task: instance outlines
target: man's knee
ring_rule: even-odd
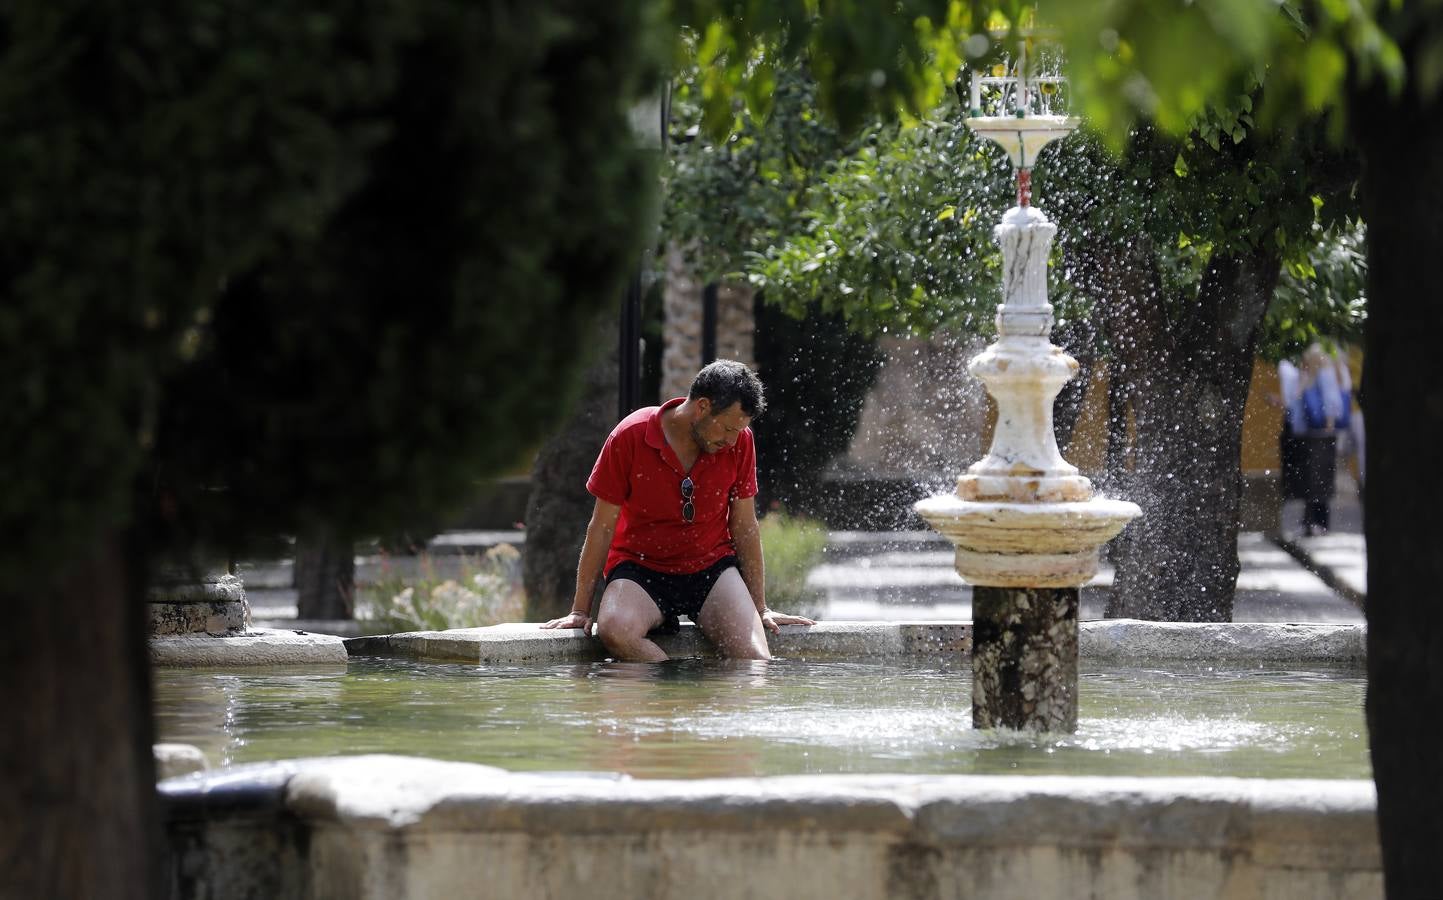
[[[610,586],[604,594],[598,610],[596,634],[607,646],[626,645],[644,637],[661,616],[654,603],[640,588],[628,590],[618,582]]]
[[[628,644],[645,635],[646,629],[640,626],[635,617],[614,612],[610,615],[602,615],[597,618],[596,636],[607,646],[615,646]]]

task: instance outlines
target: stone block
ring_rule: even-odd
[[[210,768],[209,764],[201,750],[193,745],[176,743],[158,743],[153,745],[153,750],[158,780],[206,771]]]
[[[241,579],[229,574],[209,574],[197,579],[184,579],[174,575],[162,578],[148,593],[148,616],[151,635],[183,635],[192,634],[233,635],[245,632],[251,624],[250,610]]]
[[[149,645],[152,665],[159,667],[205,668],[234,668],[315,665],[344,667],[349,660],[343,639],[336,636],[267,629],[255,629],[242,634],[222,636],[186,635],[152,637]]]

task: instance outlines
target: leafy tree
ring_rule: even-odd
[[[663,217],[663,233],[687,249],[701,280],[740,279],[750,260],[807,224],[811,211],[811,191],[830,173],[844,170],[857,153],[865,152],[866,141],[843,141],[836,127],[819,110],[816,83],[803,65],[770,68],[771,85],[763,104],[751,95],[732,121],[736,130],[717,142],[702,125],[709,74],[715,71],[699,51],[696,65],[682,69],[675,88],[674,115],[677,130],[691,138],[675,148],[667,175]],[[765,292],[759,297],[755,357],[768,391],[768,414],[757,422],[759,472],[765,499],[802,510],[815,497],[824,467],[847,446],[881,361],[872,336],[849,332],[842,319],[805,302],[772,301]]]
[[[1320,341],[1349,345],[1361,344],[1367,317],[1366,291],[1367,261],[1365,252],[1366,228],[1360,220],[1349,220],[1328,228],[1317,225],[1317,241],[1304,258],[1287,261],[1264,320],[1258,355],[1270,361],[1298,357],[1308,345]]]
[[[1320,209],[1335,220],[1344,209],[1357,169],[1347,156],[1328,149],[1319,124],[1284,135],[1257,133],[1247,121],[1253,95],[1243,95],[1230,106],[1201,117],[1190,134],[1176,140],[1145,126],[1136,129],[1121,160],[1112,164],[1096,145],[1079,147],[1080,168],[1104,176],[1089,189],[1086,179],[1055,192],[1063,245],[1076,287],[1095,298],[1094,315],[1107,346],[1115,445],[1131,419],[1133,436],[1124,466],[1113,452],[1106,487],[1140,503],[1144,513],[1112,547],[1117,573],[1108,614],[1152,619],[1229,621],[1238,566],[1236,545],[1241,487],[1240,452],[1243,412],[1262,325],[1285,259],[1297,268],[1318,236],[1314,221]]]
[[[1299,258],[1314,239],[1315,200],[1332,211],[1354,171],[1314,139],[1261,137],[1253,132],[1247,112],[1220,112],[1206,118],[1181,142],[1150,128],[1138,129],[1123,158],[1114,161],[1095,138],[1079,137],[1046,152],[1036,181],[1044,206],[1061,226],[1051,280],[1064,334],[1090,319],[1100,321],[1121,417],[1131,412],[1137,437],[1128,467],[1109,473],[1108,487],[1142,503],[1145,513],[1121,543],[1113,609],[1119,614],[1164,619],[1229,619],[1235,580],[1242,414],[1259,326],[1285,253]],[[1010,168],[1001,150],[974,136],[965,125],[966,111],[954,104],[913,127],[882,126],[867,135],[867,146],[811,190],[806,228],[770,249],[755,271],[786,304],[812,301],[844,313],[852,326],[865,332],[887,327],[925,332],[947,324],[987,333],[998,297],[1000,255],[989,232],[1011,199]],[[1236,106],[1250,110],[1253,99],[1243,95]]]
[[[955,113],[908,128],[877,124],[862,135],[860,151],[834,165],[809,191],[799,227],[779,235],[777,242],[755,257],[751,269],[777,303],[796,312],[812,301],[845,317],[850,327],[863,335],[888,331],[926,334],[948,326],[988,331],[998,299],[1001,260],[991,239],[990,228],[1004,213],[1011,190],[1006,158],[990,152]]]
[[[1242,94],[1259,71],[1266,71],[1270,110],[1262,125],[1282,128],[1331,110],[1333,127],[1363,159],[1359,195],[1367,231],[1369,317],[1366,329],[1363,397],[1369,413],[1365,528],[1368,550],[1368,716],[1387,889],[1392,897],[1425,897],[1434,891],[1434,834],[1443,833],[1443,775],[1437,756],[1426,751],[1443,737],[1431,712],[1443,704],[1443,612],[1424,600],[1427,585],[1443,582],[1443,560],[1435,551],[1443,536],[1436,510],[1443,504],[1437,481],[1417,478],[1418,466],[1443,439],[1443,403],[1435,398],[1432,343],[1443,328],[1443,307],[1429,301],[1421,287],[1443,282],[1443,15],[1438,0],[1258,3],[1166,3],[1153,0],[1125,0],[1106,4],[1066,4],[1048,11],[1067,50],[1069,77],[1087,117],[1120,148],[1134,120],[1144,114],[1166,131],[1181,135],[1204,110]],[[955,46],[972,60],[996,48],[985,29],[994,13],[1019,24],[1025,5],[1005,2],[915,2],[902,5],[915,32],[869,29],[865,36],[849,29],[850,4],[827,5],[817,26],[806,3],[783,4],[764,15],[756,3],[728,20],[732,4],[699,0],[681,6],[688,20],[716,21],[740,43],[770,40],[838,60],[839,69],[818,72],[824,81],[849,84],[848,99],[882,108],[952,77]],[[858,90],[857,74],[880,60],[879,94]],[[932,69],[925,64],[930,40],[944,45]]]
[[[9,551],[0,563],[0,586],[17,638],[0,658],[4,683],[23,686],[0,713],[1,825],[7,853],[4,894],[30,897],[149,897],[157,831],[143,604],[152,561],[165,552],[242,550],[252,539],[324,526],[371,534],[459,501],[474,476],[508,463],[552,422],[571,394],[589,322],[616,296],[626,260],[636,248],[655,173],[630,151],[625,105],[644,90],[657,58],[649,3],[406,2],[288,5],[218,2],[169,7],[84,3],[15,4],[1,16],[0,115],[4,117],[0,352],[0,461],[15,477],[0,502]]]

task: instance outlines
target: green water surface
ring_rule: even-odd
[[[1181,775],[1286,778],[1370,778],[1363,715],[1364,678],[1356,671],[1303,671],[1211,667],[1085,668],[1080,681],[1080,724],[1076,735],[1041,738],[970,728],[970,672],[965,664],[830,663],[778,659],[767,664],[685,659],[659,665],[602,663],[499,667],[357,658],[344,672],[281,670],[245,674],[163,669],[155,674],[157,739],[198,745],[214,766],[295,757],[388,752],[474,762],[512,769],[618,772],[651,779],[816,773]]]

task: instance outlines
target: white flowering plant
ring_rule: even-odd
[[[503,544],[491,548],[478,558],[462,555],[451,565],[439,564],[435,557],[423,553],[418,560],[417,575],[410,577],[400,574],[380,578],[365,595],[368,614],[379,628],[391,633],[413,631],[479,627],[520,620],[525,615],[519,551],[511,545]]]

